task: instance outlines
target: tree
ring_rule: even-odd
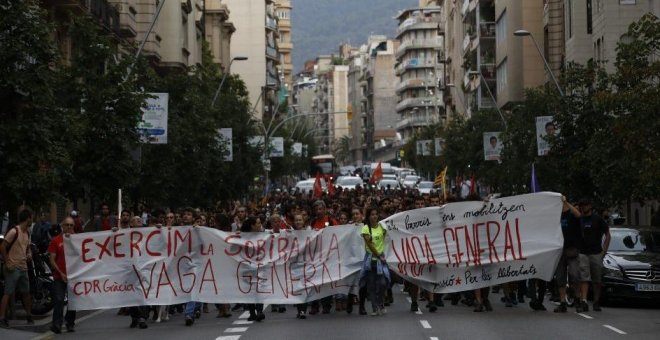
[[[68,21],[68,32],[73,46],[71,65],[61,67],[61,83],[57,85],[59,101],[59,105],[66,114],[66,146],[71,155],[69,162],[60,169],[65,178],[62,192],[74,200],[78,198],[89,197],[93,202],[114,200],[118,188],[131,189],[137,184],[139,164],[131,154],[138,146],[139,136],[136,128],[140,117],[140,111],[147,95],[140,91],[137,76],[125,79],[127,70],[134,61],[133,56],[121,52],[118,45],[88,17],[71,15]],[[136,73],[142,73],[143,63],[138,63]]]
[[[61,178],[58,168],[70,159],[64,141],[70,138],[67,134],[66,113],[58,109],[55,90],[58,76],[56,65],[58,60],[56,47],[49,38],[52,28],[38,2],[30,0],[9,0],[0,5],[0,84],[0,175],[0,211],[14,214],[18,206],[24,203],[38,208],[55,197]]]

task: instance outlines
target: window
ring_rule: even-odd
[[[587,30],[587,34],[591,34],[592,32],[592,0],[587,0],[586,3],[587,6],[586,11],[587,11],[586,16]]]
[[[505,59],[497,68],[496,72],[497,82],[497,93],[501,93],[506,89],[507,83],[507,60]]]
[[[507,21],[506,10],[505,12],[504,10],[499,19],[496,23],[496,44],[498,45],[505,42],[507,37]]]
[[[636,4],[636,0],[621,0],[619,1],[620,5],[634,5]]]

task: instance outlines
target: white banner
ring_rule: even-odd
[[[502,148],[502,143],[500,139],[500,132],[484,132],[483,135],[484,157],[485,160],[495,160],[499,161]]]
[[[291,153],[292,155],[301,157],[303,152],[303,144],[298,142],[294,143],[293,142]]]
[[[142,116],[141,120],[138,124],[137,128],[142,134],[142,142],[153,144],[167,144],[168,120],[168,109],[169,93],[149,93],[149,95],[156,98],[147,98],[145,105],[142,109]]]
[[[65,239],[70,309],[80,310],[142,305],[167,305],[192,301],[212,303],[261,303],[292,304],[311,301],[330,295],[355,292],[364,254],[364,243],[356,226],[342,226],[326,228],[322,231],[284,231],[279,234],[263,233],[243,233],[238,235],[204,227],[144,228],[77,234]],[[550,280],[558,262],[563,243],[560,221],[562,203],[560,194],[544,192],[491,200],[487,202],[462,202],[402,212],[380,222],[388,229],[386,247],[387,262],[392,271],[428,290],[441,293],[463,291],[514,281],[536,278]]]
[[[65,251],[69,285],[69,308],[81,310],[141,305],[167,305],[192,301],[215,303],[270,303],[287,304],[300,303],[335,294],[346,294],[356,281],[364,254],[364,244],[355,226],[332,227],[321,231],[287,231],[280,234],[262,233],[241,233],[240,236],[205,227],[145,228],[78,234],[65,239]]]
[[[547,135],[553,136],[558,133],[552,116],[537,116],[536,119],[536,128],[537,144],[538,156],[542,156],[546,155],[550,150],[550,146],[546,138]]]
[[[442,138],[434,138],[435,146],[434,152],[435,150],[435,156],[441,156],[444,143],[444,139]]]
[[[222,128],[218,130],[218,137],[220,142],[223,143],[224,155],[224,161],[233,161],[233,137],[232,128]]]
[[[548,280],[552,278],[562,250],[563,240],[560,224],[562,205],[561,194],[545,192],[491,200],[490,202],[468,202],[452,203],[439,207],[431,207],[403,212],[392,216],[381,223],[388,229],[389,239],[386,254],[389,267],[396,273],[428,290],[441,293],[457,292],[495,285],[507,282],[537,278]]]
[[[271,137],[270,142],[270,157],[283,157],[284,155],[284,138],[282,137]]]

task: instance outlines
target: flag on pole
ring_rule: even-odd
[[[435,179],[434,182],[434,186],[441,186],[443,194],[444,199],[446,199],[446,176],[448,168],[446,166]]]
[[[335,192],[335,188],[331,176],[330,178],[329,176],[327,185],[328,193],[330,196],[334,196]]]
[[[372,174],[370,179],[370,183],[374,184],[381,180],[383,176],[382,166],[380,160],[376,168]]]
[[[531,193],[535,193],[540,191],[540,189],[536,175],[535,170],[535,165],[536,164],[532,163],[531,178],[531,183],[530,187],[531,189]]]
[[[321,177],[319,172],[317,172],[316,177],[313,188],[313,196],[316,198],[320,198],[322,195],[322,190]]]
[[[475,176],[476,175],[472,174],[470,180],[470,194],[472,194],[476,193],[476,181]]]

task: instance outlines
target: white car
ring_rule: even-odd
[[[345,190],[355,190],[357,185],[362,185],[364,184],[363,180],[359,177],[355,176],[344,176],[340,179],[338,179],[336,183],[335,183],[337,187],[341,187]]]
[[[309,192],[313,192],[314,182],[315,184],[315,178],[304,180],[303,180],[296,183],[295,189],[296,188],[300,192],[304,194],[308,193]],[[327,187],[324,179],[321,179],[322,191],[326,191]]]
[[[409,175],[407,175],[404,179],[402,183],[403,186],[407,188],[414,188],[421,179],[419,176]]]
[[[398,181],[391,179],[381,179],[378,183],[378,188],[383,189],[387,189],[389,185],[389,189],[391,190],[394,190],[399,189],[399,185]]]
[[[383,179],[387,179],[396,180],[396,175],[392,174],[383,174],[382,180]]]
[[[420,193],[421,194],[429,194],[433,193],[437,190],[433,188],[434,182],[430,181],[422,181],[418,183],[416,187]]]

